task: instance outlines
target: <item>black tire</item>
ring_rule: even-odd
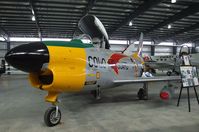
[[[46,110],[44,117],[44,121],[47,126],[50,127],[56,126],[56,125],[60,123],[61,119],[61,112],[58,108],[58,116],[59,117],[55,118],[56,111],[56,107],[50,107],[50,108]]]
[[[94,98],[97,98],[97,90],[91,90],[91,94],[92,94]]]
[[[171,76],[172,72],[168,71],[167,74],[169,76]]]
[[[140,88],[137,94],[137,97],[140,99],[138,100],[143,100],[145,96],[145,92],[143,88]]]

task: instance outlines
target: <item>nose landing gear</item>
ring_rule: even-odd
[[[99,86],[98,87],[96,90],[91,90],[91,94],[93,95],[96,100],[100,100],[101,98],[101,90]]]
[[[59,110],[58,103],[61,101],[59,100],[58,99],[58,94],[60,93],[54,92],[48,92],[48,94],[45,99],[47,100],[45,101],[52,103],[53,106],[46,110],[44,117],[44,121],[45,123],[48,127],[52,127],[58,125],[60,123],[61,119],[61,111]]]
[[[50,107],[50,108],[46,110],[44,117],[44,121],[47,126],[51,127],[55,126],[60,123],[61,119],[61,112],[58,107],[59,106],[52,106],[54,107]]]

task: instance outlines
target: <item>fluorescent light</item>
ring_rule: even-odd
[[[29,42],[40,41],[40,38],[32,38],[28,37],[30,38],[20,37],[10,37],[10,41],[18,41],[23,42],[21,41],[25,42]],[[66,38],[42,38],[43,41],[69,41],[72,39]]]
[[[131,20],[129,23],[129,26],[132,26],[133,24],[133,22]]]
[[[109,40],[109,43],[112,44],[125,44],[126,46],[127,42],[126,40]]]
[[[168,29],[172,28],[171,27],[170,23],[168,26]]]
[[[32,21],[35,21],[35,16],[33,14],[32,19]]]
[[[43,41],[71,41],[71,39],[65,38],[42,38]]]
[[[151,45],[152,44],[151,41],[143,41],[143,44],[146,45]],[[139,41],[135,41],[134,44],[139,44]]]
[[[172,42],[162,42],[157,45],[164,45],[171,46],[175,44]]]
[[[29,42],[40,41],[40,39],[38,38],[32,38],[18,37],[10,37],[10,41],[19,41],[23,42],[21,41],[25,42]]]
[[[176,0],[171,0],[171,3],[176,3]]]
[[[4,41],[6,40],[2,37],[0,37],[0,41]]]

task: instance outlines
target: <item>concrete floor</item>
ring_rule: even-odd
[[[60,106],[62,113],[62,123],[56,127],[50,128],[46,127],[43,120],[43,116],[45,111],[50,105],[44,101],[45,91],[41,91],[30,86],[26,76],[14,75],[10,76],[2,76],[0,79],[0,132],[20,132],[24,131],[33,132],[102,132],[199,132],[199,108],[192,92],[191,98],[192,110],[189,114],[188,109],[186,96],[184,92],[180,107],[176,107],[177,99],[177,93],[174,98],[168,102],[161,101],[158,96],[163,83],[151,84],[149,86],[149,95],[150,99],[146,101],[140,101],[136,99],[137,90],[141,85],[139,84],[111,89],[103,91],[102,99],[99,101],[95,101],[93,97],[86,92],[79,93],[63,94],[60,97],[61,101]]]

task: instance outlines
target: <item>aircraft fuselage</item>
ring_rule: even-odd
[[[13,66],[30,73],[29,76],[31,84],[35,87],[44,90],[48,91],[48,95],[45,99],[50,102],[54,102],[58,94],[64,92],[73,92],[85,90],[93,90],[97,88],[111,88],[117,86],[112,82],[115,80],[131,80],[137,77],[141,76],[142,65],[139,58],[130,57],[120,53],[116,53],[109,50],[95,47],[91,44],[85,44],[78,40],[73,40],[69,42],[57,41],[58,42],[49,41],[45,41],[41,43],[36,42],[38,46],[33,45],[36,43],[20,46],[13,49],[9,52],[6,56],[7,61]],[[29,45],[29,50],[27,50],[27,45]],[[30,57],[32,60],[27,59]],[[23,50],[24,46],[26,48]],[[41,59],[43,61],[38,61]],[[30,67],[32,67],[33,71]]]

